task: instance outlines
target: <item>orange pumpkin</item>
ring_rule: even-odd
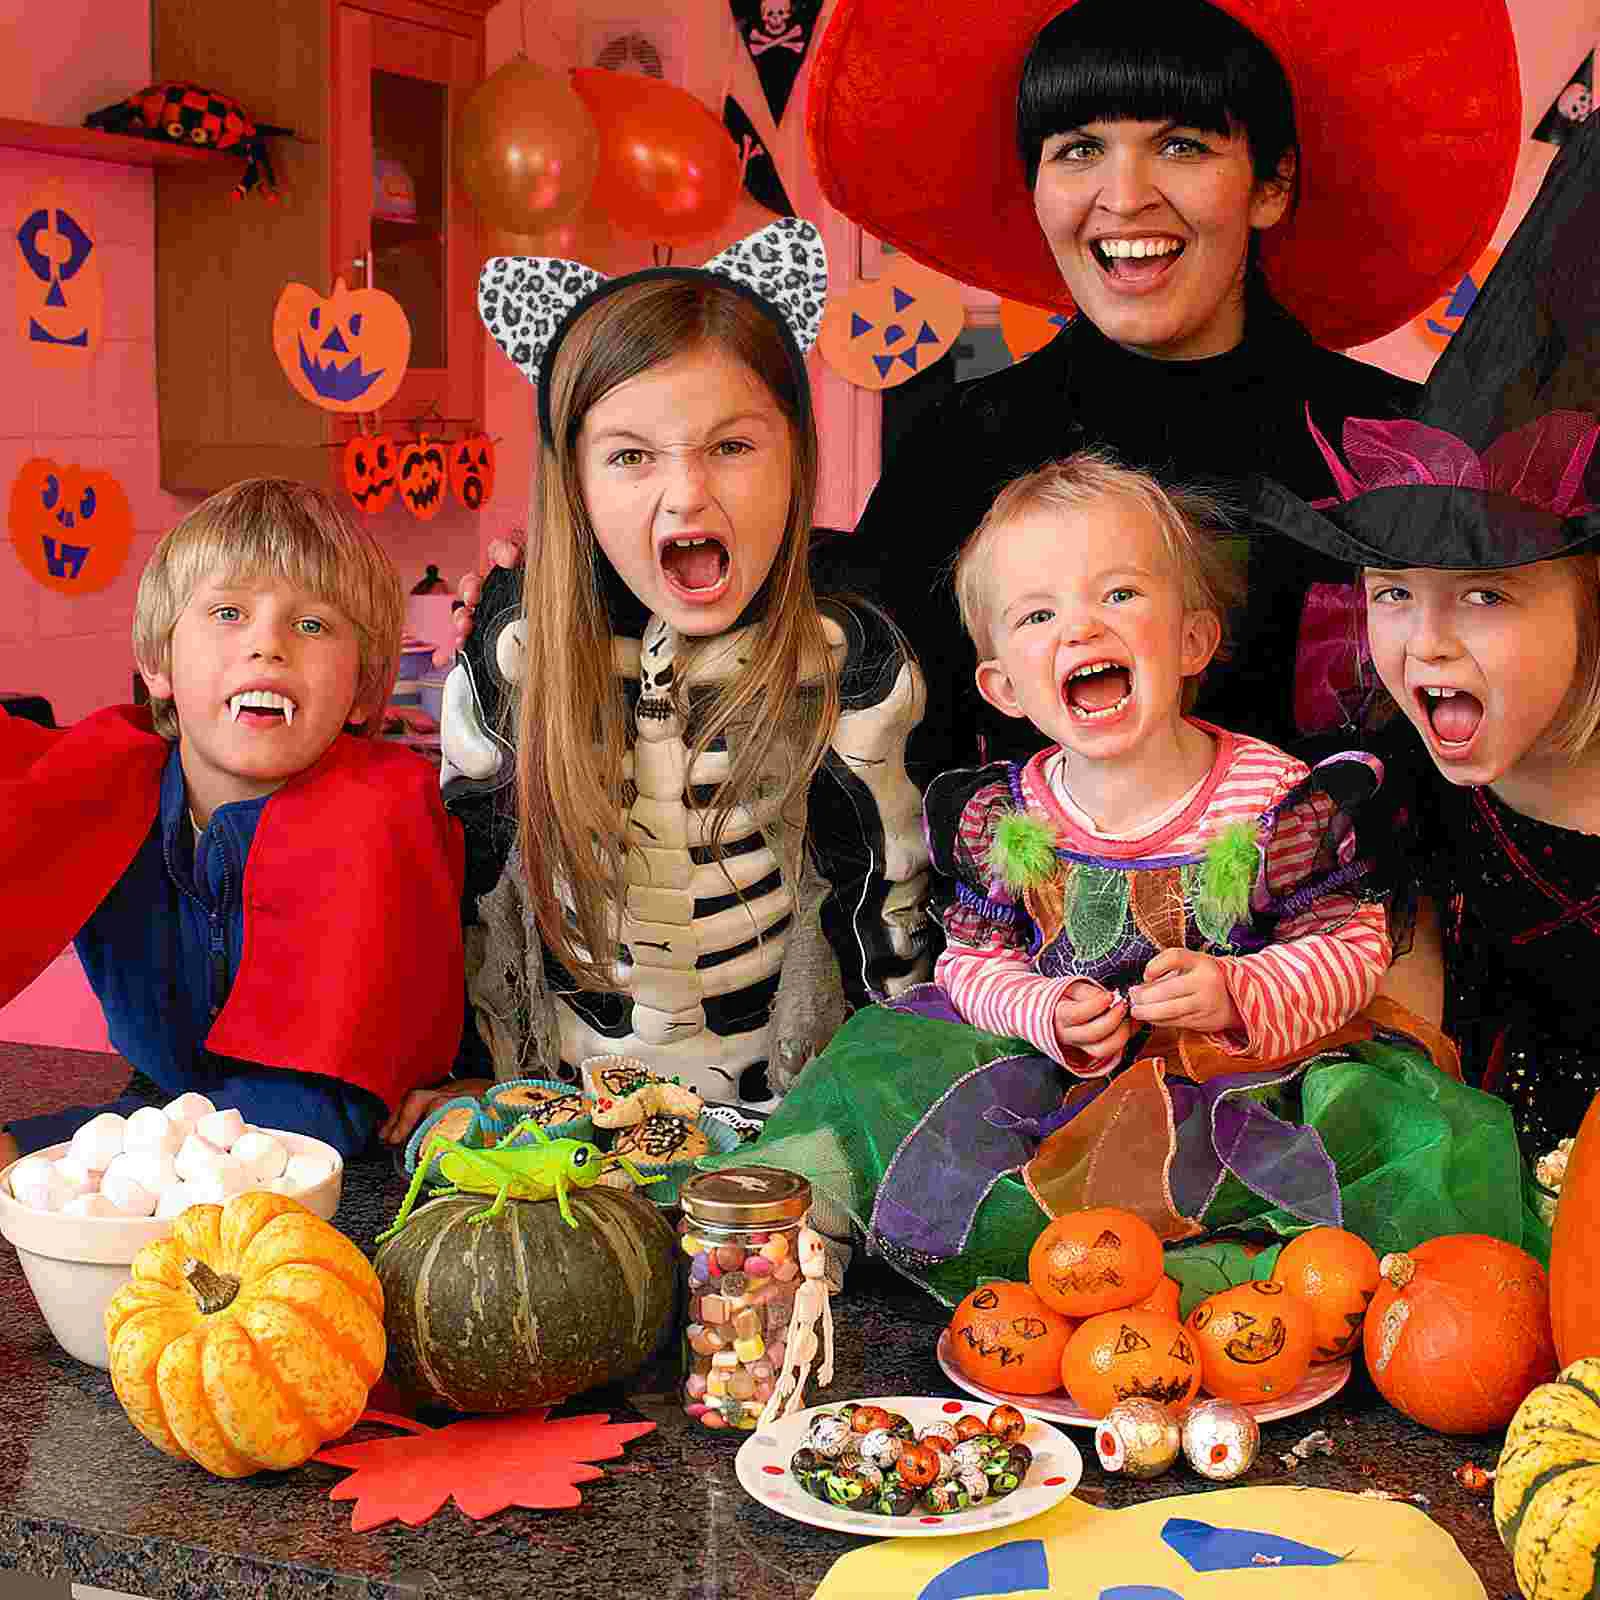
[[[1161,1242],[1150,1225],[1131,1212],[1113,1207],[1095,1207],[1069,1212],[1049,1222],[1030,1249],[1028,1269],[1029,1282],[1043,1301],[1063,1315],[1080,1318],[1132,1305],[1152,1292],[1165,1272]]]
[[[24,569],[42,585],[61,594],[75,596],[102,590],[115,580],[125,564],[133,535],[133,513],[127,496],[117,479],[107,472],[36,457],[24,463],[12,485],[8,519],[11,539]]]
[[[393,398],[406,373],[411,347],[411,330],[404,310],[396,298],[376,288],[348,289],[342,277],[326,299],[308,285],[292,282],[285,285],[274,310],[272,335],[275,352],[290,383],[303,398],[326,410],[343,413],[374,412]]]
[[[21,259],[16,278],[17,326],[27,352],[41,365],[82,369],[99,354],[104,314],[104,290],[95,226],[77,198],[64,202],[58,182],[49,183],[26,202],[13,233]]]
[[[447,480],[444,446],[424,435],[401,448],[399,459],[399,483],[402,502],[418,520],[431,521],[442,507]]]
[[[450,447],[449,478],[450,487],[458,501],[469,510],[477,511],[491,498],[495,479],[495,449],[493,441],[485,433],[476,433],[463,438]]]
[[[1075,1325],[1046,1306],[1026,1283],[996,1281],[983,1284],[969,1293],[956,1308],[949,1327],[952,1358],[959,1369],[977,1384],[1004,1392],[1034,1395],[1051,1392],[1061,1384],[1061,1357]]]
[[[1600,1356],[1600,1285],[1593,1266],[1600,1241],[1600,1129],[1600,1095],[1595,1096],[1569,1154],[1554,1221],[1549,1274],[1553,1335],[1559,1364],[1563,1368],[1584,1357]]]
[[[386,433],[370,436],[358,434],[347,443],[343,458],[343,476],[347,490],[358,509],[368,514],[380,513],[393,498],[397,485],[397,451],[393,441]]]
[[[1485,1235],[1448,1235],[1426,1241],[1410,1251],[1385,1256],[1380,1264],[1382,1278],[1365,1319],[1364,1346],[1368,1369],[1378,1390],[1391,1405],[1427,1428],[1449,1434],[1473,1434],[1505,1426],[1530,1390],[1553,1377],[1557,1369],[1546,1275],[1537,1261],[1519,1248]]]

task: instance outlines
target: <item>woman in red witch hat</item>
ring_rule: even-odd
[[[1505,0],[1439,0],[1311,6],[1300,0],[993,0],[839,0],[811,76],[807,134],[827,199],[882,240],[959,280],[1071,316],[1050,345],[1009,369],[960,387],[915,428],[890,461],[857,529],[893,582],[882,588],[929,675],[929,712],[912,753],[925,773],[978,756],[1016,755],[1017,728],[983,707],[942,570],[1004,481],[1085,445],[1107,445],[1130,465],[1218,491],[1259,470],[1311,498],[1335,488],[1304,427],[1305,409],[1335,434],[1347,415],[1391,416],[1409,407],[1415,387],[1337,352],[1399,327],[1473,264],[1508,196],[1520,134],[1518,74]],[[1277,546],[1252,551],[1249,600],[1229,666],[1213,676],[1196,714],[1275,740],[1359,724],[1364,686],[1318,671],[1350,652],[1315,649],[1319,631],[1337,644],[1355,627],[1348,572]]]

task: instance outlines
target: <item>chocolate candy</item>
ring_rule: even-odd
[[[925,1426],[918,1436],[920,1440],[931,1444],[936,1448],[943,1446],[947,1448],[953,1447],[957,1440],[956,1430],[952,1424],[942,1421]]]
[[[859,1448],[863,1458],[886,1470],[895,1465],[906,1442],[883,1428],[876,1428],[860,1436]]]
[[[870,1487],[864,1478],[856,1472],[836,1467],[824,1474],[822,1480],[827,1499],[835,1505],[853,1507],[861,1500],[875,1497],[876,1484]]]
[[[900,1480],[915,1489],[924,1488],[936,1481],[939,1475],[939,1454],[927,1443],[914,1441],[903,1445],[895,1465]]]
[[[956,1475],[956,1481],[965,1493],[970,1504],[978,1504],[989,1496],[990,1486],[988,1477],[981,1467],[960,1468]]]
[[[809,1444],[821,1457],[838,1458],[852,1439],[852,1431],[848,1422],[840,1415],[833,1413],[820,1413],[813,1418],[809,1432]]]
[[[991,1412],[987,1424],[989,1432],[1008,1442],[1020,1439],[1026,1431],[1028,1424],[1026,1418],[1020,1410],[1010,1405],[1000,1405]]]
[[[971,1502],[966,1491],[957,1480],[951,1478],[938,1481],[923,1491],[923,1502],[930,1511],[940,1515],[967,1509]]]
[[[890,1415],[883,1407],[867,1404],[856,1406],[850,1419],[850,1426],[857,1433],[864,1434],[877,1429],[887,1429],[890,1421]]]
[[[956,1441],[960,1442],[974,1438],[987,1431],[985,1423],[975,1415],[968,1413],[959,1417],[954,1424]]]
[[[1191,1465],[1203,1476],[1216,1481],[1229,1481],[1245,1474],[1256,1459],[1260,1440],[1259,1426],[1252,1415],[1233,1401],[1210,1399],[1191,1405],[1182,1425],[1182,1447]]]
[[[1143,1479],[1158,1476],[1170,1467],[1179,1453],[1181,1439],[1179,1425],[1167,1407],[1150,1398],[1136,1397],[1116,1403],[1104,1416],[1095,1431],[1095,1447],[1102,1466],[1109,1472],[1124,1472],[1133,1478]]]
[[[984,1437],[973,1436],[957,1444],[952,1453],[952,1458],[958,1473],[967,1470],[975,1470],[982,1471],[988,1455],[988,1449]]]

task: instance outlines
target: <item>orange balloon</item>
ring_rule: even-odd
[[[640,74],[585,67],[573,72],[573,86],[588,108],[599,133],[602,160],[594,188],[594,204],[620,231],[662,244],[683,244],[716,231],[734,211],[742,188],[738,153],[726,128],[698,98],[684,90]]]
[[[499,67],[466,99],[456,129],[456,169],[459,177],[485,222],[518,232],[539,233],[580,212],[593,189],[601,156],[596,124],[564,74],[551,72],[519,57]]]

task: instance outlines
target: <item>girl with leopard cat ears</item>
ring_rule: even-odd
[[[730,248],[703,268],[661,267],[610,280],[576,262],[496,257],[482,270],[479,307],[496,342],[537,388],[542,453],[525,565],[487,580],[473,630],[446,688],[444,794],[469,829],[469,894],[481,964],[468,989],[498,1077],[576,1078],[579,1063],[593,1055],[631,1056],[718,1101],[761,1105],[822,1046],[853,1004],[921,976],[920,908],[926,881],[918,796],[903,773],[903,747],[923,705],[921,677],[890,623],[861,600],[818,600],[818,581],[849,581],[842,562],[812,541],[818,447],[802,353],[815,339],[826,291],[826,257],[812,225],[786,218]]]

